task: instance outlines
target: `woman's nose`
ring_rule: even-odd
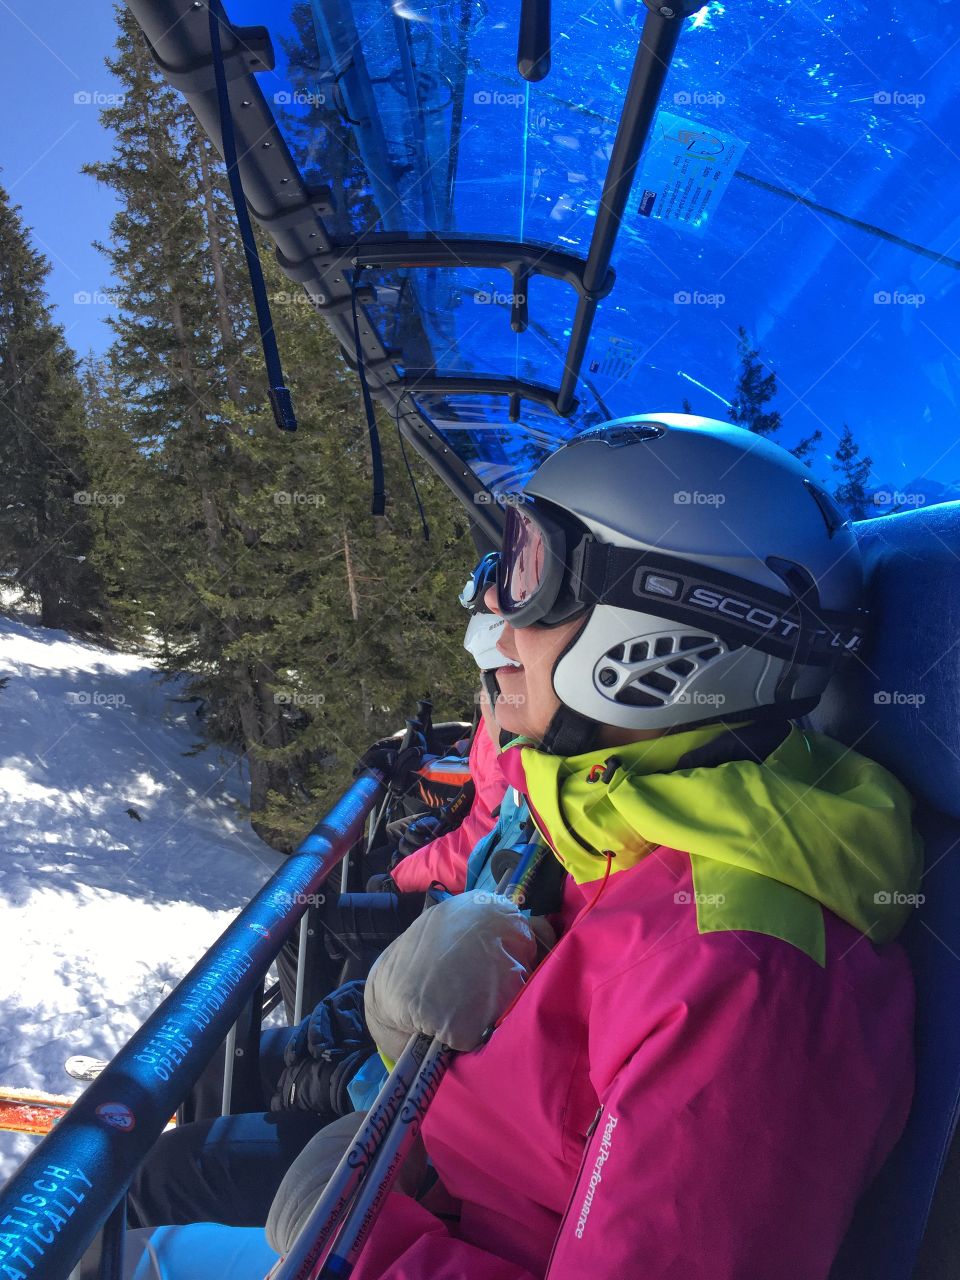
[[[483,598],[485,607],[491,612],[497,616],[501,616],[501,611],[498,606],[497,595],[497,590],[495,585],[491,585],[486,591]]]

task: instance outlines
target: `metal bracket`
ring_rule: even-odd
[[[275,53],[268,29],[263,26],[234,26],[223,20],[223,35],[233,38],[235,42],[233,49],[223,51],[223,62],[227,80],[235,80],[248,74],[273,70],[275,66]],[[183,93],[211,91],[216,87],[212,57],[208,55],[184,66],[176,67],[164,63],[155,50],[150,50],[158,67],[172,86]],[[202,11],[207,12],[204,4]]]
[[[707,0],[643,0],[644,4],[650,11],[667,20],[678,18],[682,20],[698,12],[707,6]]]

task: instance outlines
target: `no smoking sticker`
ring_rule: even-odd
[[[125,1104],[117,1102],[106,1102],[97,1107],[95,1114],[101,1122],[121,1131],[128,1132],[135,1128],[136,1120],[131,1109]]]

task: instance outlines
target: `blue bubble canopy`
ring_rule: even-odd
[[[546,455],[583,427],[633,412],[691,411],[725,419],[735,397],[743,334],[765,369],[776,372],[781,444],[812,440],[805,461],[828,488],[837,485],[837,448],[847,425],[868,465],[866,484],[880,512],[960,496],[956,422],[960,375],[960,323],[953,293],[960,267],[960,226],[953,193],[960,188],[960,12],[931,0],[912,4],[771,0],[751,6],[524,0],[227,0],[221,18],[230,107],[244,192],[255,217],[276,242],[280,266],[301,284],[400,425],[492,535],[500,513],[484,496],[516,492]],[[182,89],[218,146],[222,135],[210,64],[206,8],[183,0],[129,0],[164,71]],[[544,60],[517,58],[521,22]]]

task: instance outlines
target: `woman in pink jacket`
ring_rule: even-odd
[[[469,771],[474,784],[474,796],[470,809],[458,827],[432,841],[400,860],[390,873],[390,877],[401,892],[425,892],[433,882],[440,882],[452,893],[463,892],[469,854],[479,840],[490,832],[496,823],[495,812],[501,803],[507,785],[499,763],[498,749],[485,724],[481,720],[471,743],[468,760]]]
[[[525,504],[508,509],[499,583],[488,600],[506,619],[501,652],[521,665],[499,673],[498,721],[518,738],[501,757],[509,781],[526,794],[539,829],[568,872],[557,942],[483,1045],[456,1058],[424,1123],[425,1144],[442,1186],[423,1201],[392,1193],[352,1276],[356,1280],[821,1280],[827,1276],[856,1204],[902,1131],[911,1101],[913,992],[907,960],[894,940],[914,902],[920,862],[907,793],[888,772],[862,755],[793,722],[814,706],[840,656],[855,655],[861,635],[861,571],[854,532],[803,466],[779,448],[736,427],[675,415],[624,420],[583,434],[546,461],[528,486]],[[436,1033],[421,1006],[415,1019],[392,1007],[393,1026]]]
[[[555,944],[536,969],[526,918],[500,910],[486,970],[470,960],[484,925],[483,904],[463,894],[431,909],[384,953],[367,982],[367,1021],[384,1051],[394,1054],[413,1030],[444,1036],[458,1050],[423,1124],[424,1143],[438,1181],[425,1195],[390,1194],[351,1275],[363,1280],[825,1280],[860,1196],[898,1139],[911,1102],[913,989],[906,957],[895,940],[915,900],[921,860],[908,794],[886,770],[857,752],[795,723],[814,706],[839,660],[855,660],[863,628],[861,572],[855,534],[803,465],[768,441],[735,427],[680,415],[628,418],[579,435],[540,466],[520,505],[508,507],[499,577],[487,600],[506,620],[499,648],[517,666],[498,672],[497,720],[515,737],[500,756],[508,781],[525,795],[540,832],[567,873]],[[283,1190],[300,1189],[308,1213],[311,1144],[290,1173],[267,1226],[269,1241],[282,1254],[304,1215],[282,1212]],[[476,1012],[473,1024],[448,1035],[450,1007]],[[491,991],[514,991],[485,1034]],[[523,954],[528,974],[512,981]]]

